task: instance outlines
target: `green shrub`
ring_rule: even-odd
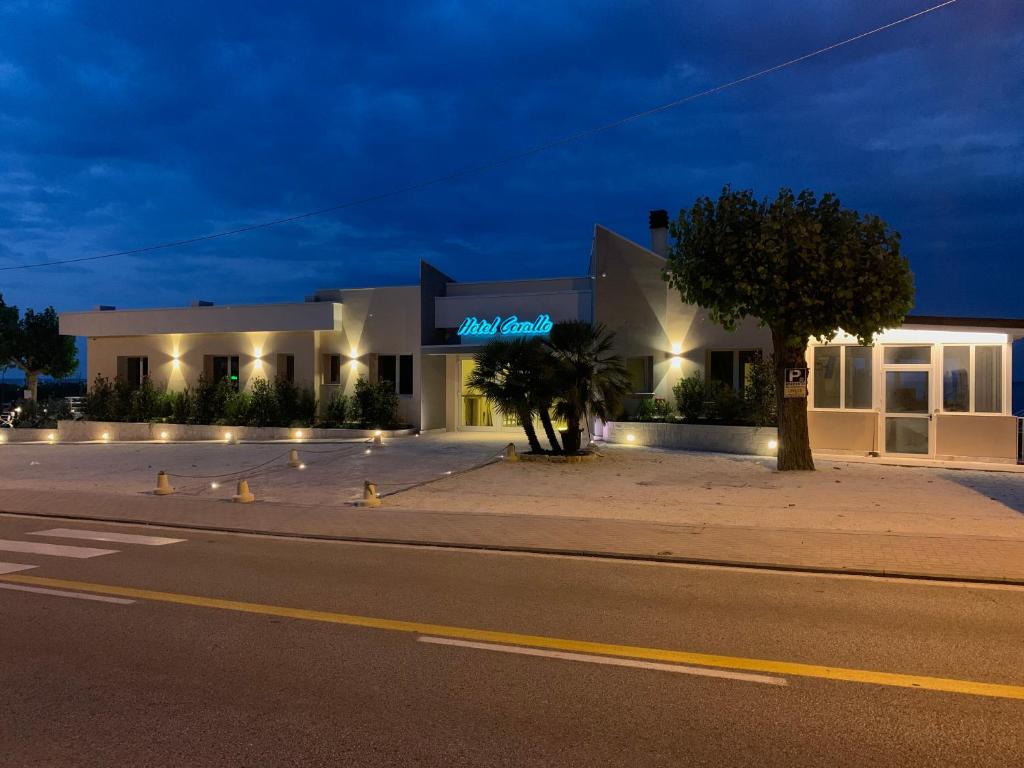
[[[174,392],[167,393],[165,397],[167,402],[166,408],[168,417],[172,423],[183,424],[190,423],[193,417],[194,401],[190,388],[187,385],[183,390]]]
[[[128,394],[127,399],[128,404],[126,417],[128,421],[141,422],[153,421],[165,415],[165,400],[163,391],[154,386],[148,377],[143,379],[138,388]]]
[[[697,371],[690,376],[680,379],[673,388],[673,392],[677,409],[686,421],[695,421],[705,415],[705,405],[707,398],[707,387],[701,372]]]
[[[298,422],[298,426],[312,426],[316,419],[318,407],[318,401],[312,389],[299,388],[296,409],[292,422]]]
[[[83,400],[83,411],[86,419],[96,421],[112,421],[114,392],[112,382],[98,373]]]
[[[777,397],[776,374],[773,356],[764,357],[759,351],[751,365],[745,381],[744,397],[746,405],[746,411],[756,426],[766,426],[777,425]]]
[[[199,376],[195,387],[191,420],[198,424],[213,424],[220,415],[223,407],[223,400],[220,396],[220,388],[217,383],[210,379],[204,373]]]
[[[251,392],[248,396],[247,415],[247,421],[234,423],[246,423],[251,426],[261,427],[277,425],[281,419],[276,389],[265,378],[259,377],[252,380]]]
[[[299,419],[299,391],[294,384],[282,378],[277,378],[273,384],[273,389],[277,411],[276,423],[282,426],[289,426]]]
[[[640,401],[635,418],[636,421],[642,422],[667,421],[672,418],[674,414],[672,406],[663,398],[647,398]]]
[[[236,391],[232,386],[231,391],[225,393],[223,409],[216,423],[234,426],[244,426],[252,423],[252,397],[249,393]]]
[[[357,381],[355,387],[354,399],[359,405],[360,422],[364,427],[387,428],[397,425],[399,399],[391,382],[371,383],[361,376]]]
[[[339,426],[345,423],[349,417],[349,398],[340,391],[335,391],[325,409],[324,416],[324,421],[329,424]]]
[[[746,410],[746,405],[743,399],[728,386],[721,382],[713,381],[708,384],[707,417],[710,419],[730,423],[743,420]]]

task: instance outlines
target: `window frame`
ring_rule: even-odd
[[[643,382],[644,388],[632,390],[630,395],[651,395],[655,394],[654,355],[632,355],[626,357],[625,361],[632,388],[633,382],[633,378],[629,369],[630,361],[638,360],[642,361],[643,367]]]
[[[731,367],[732,381],[729,385],[733,392],[740,396],[744,393],[746,382],[740,362],[740,355],[749,354],[755,359],[758,354],[765,358],[765,349],[752,347],[734,348],[723,348],[707,347],[705,351],[705,357],[704,376],[706,385],[710,386],[711,358],[712,353],[730,353],[732,357]]]
[[[831,343],[829,344],[813,344],[808,347],[811,357],[807,364],[811,373],[808,394],[808,410],[835,412],[841,411],[859,413],[866,413],[877,411],[879,407],[880,378],[882,369],[887,366],[884,362],[884,352],[879,344],[875,344],[867,346],[853,343]],[[813,374],[817,350],[823,348],[839,349],[839,407],[819,407],[813,404],[816,391],[816,378]],[[846,352],[847,348],[870,349],[871,370],[868,378],[871,387],[869,407],[855,407],[847,406],[847,356]],[[921,346],[919,345],[894,345],[898,346]]]
[[[401,397],[412,397],[414,394],[414,377],[415,363],[413,354],[398,354],[397,374],[398,382],[396,382],[397,394]],[[408,370],[406,372],[406,362],[408,366]]]

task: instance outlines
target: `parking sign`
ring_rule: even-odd
[[[807,393],[808,368],[786,368],[784,374],[784,398],[807,398]]]

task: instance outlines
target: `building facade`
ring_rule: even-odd
[[[286,304],[215,306],[202,302],[186,308],[121,310],[110,307],[61,314],[61,333],[87,337],[87,373],[136,383],[145,377],[172,390],[195,384],[201,374],[213,379],[227,377],[247,389],[257,377],[284,379],[313,390],[322,405],[336,392],[351,393],[358,378],[392,382],[400,399],[400,419],[422,430],[517,430],[518,426],[467,385],[474,353],[493,338],[544,334],[554,322],[569,320],[602,323],[615,333],[617,351],[626,361],[633,385],[630,407],[646,397],[672,399],[672,386],[696,370],[739,391],[756,353],[771,353],[771,336],[752,319],[730,332],[713,323],[700,308],[684,304],[662,278],[667,240],[666,216],[654,212],[649,249],[598,225],[595,229],[587,274],[575,277],[463,283],[422,261],[418,284],[375,288],[318,290],[302,302]],[[939,318],[909,318],[903,327],[882,333],[873,347],[861,347],[843,333],[828,345],[811,344],[808,406],[813,448],[854,453],[906,453],[922,456],[964,456],[1004,460],[1016,460],[1016,421],[1010,411],[1011,342],[1024,334],[1021,322]]]

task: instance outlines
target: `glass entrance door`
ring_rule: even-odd
[[[884,444],[886,453],[926,455],[931,454],[931,382],[930,347],[892,347],[884,349],[884,382]]]

